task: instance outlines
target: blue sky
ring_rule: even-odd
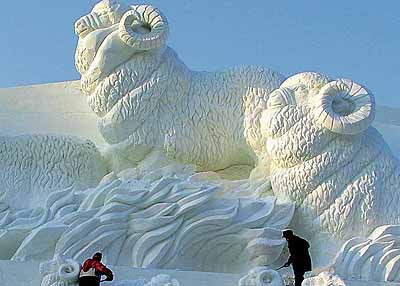
[[[400,0],[371,1],[347,0],[324,1],[308,0],[299,1],[287,0],[230,1],[222,0],[148,0],[147,2],[160,8],[169,19],[171,31],[168,44],[173,47],[188,66],[195,70],[218,70],[233,66],[253,64],[272,68],[287,76],[303,71],[318,71],[326,73],[332,77],[347,77],[362,83],[373,91],[379,104],[400,106],[400,92],[395,88],[400,82]],[[5,87],[70,80],[80,78],[74,67],[74,52],[77,39],[74,34],[73,27],[74,21],[88,12],[97,1],[66,0],[18,1],[3,1],[0,34],[0,87]],[[144,2],[126,2],[135,4]]]

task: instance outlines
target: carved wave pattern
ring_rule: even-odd
[[[347,241],[342,247],[337,256],[333,265],[334,270],[342,279],[349,280],[353,280],[360,279],[369,281],[384,282],[400,282],[400,225],[384,225],[375,229],[367,239],[358,237],[353,238]]]
[[[279,256],[284,245],[280,231],[288,225],[293,215],[294,208],[292,204],[277,206],[275,197],[268,197],[262,200],[244,199],[223,199],[216,196],[222,187],[210,183],[192,180],[196,175],[188,175],[183,178],[172,173],[161,177],[151,172],[140,179],[124,178],[107,178],[96,188],[83,191],[63,190],[53,193],[46,201],[47,210],[40,221],[25,223],[20,220],[18,229],[25,228],[27,235],[22,235],[22,241],[15,241],[13,259],[20,260],[51,258],[56,253],[81,261],[92,255],[95,251],[103,251],[106,263],[113,265],[128,265],[137,267],[186,269],[204,271],[236,272],[255,264],[272,264]],[[2,229],[4,233],[15,236],[14,227]],[[42,243],[45,237],[46,244]]]

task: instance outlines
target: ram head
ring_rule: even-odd
[[[219,72],[201,72],[191,71],[166,44],[168,32],[168,21],[158,9],[148,5],[127,6],[115,1],[102,1],[87,15],[77,21],[76,30],[79,40],[76,52],[76,66],[81,75],[82,90],[88,95],[88,103],[98,117],[99,129],[105,140],[112,145],[129,151],[124,154],[132,161],[139,161],[153,149],[160,149],[170,156],[182,162],[196,165],[200,170],[219,170],[235,165],[253,165],[257,146],[252,144],[258,141],[258,129],[259,111],[265,107],[268,96],[284,80],[281,75],[267,68],[253,67],[234,68]]]
[[[263,137],[264,151],[271,159],[271,182],[274,193],[280,200],[296,202],[298,230],[316,232],[324,230],[339,238],[347,238],[357,235],[365,235],[379,225],[399,222],[400,209],[398,205],[400,181],[398,160],[394,156],[378,131],[371,126],[375,113],[375,100],[373,94],[362,85],[346,79],[331,80],[322,74],[314,73],[301,73],[289,78],[269,96],[268,107],[263,113],[261,120],[261,132]]]

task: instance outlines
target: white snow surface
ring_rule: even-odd
[[[236,286],[241,276],[240,274],[209,273],[205,272],[182,271],[172,270],[140,269],[141,268],[123,267],[117,267],[109,266],[114,272],[115,283],[119,281],[144,279],[149,280],[153,277],[160,274],[166,274],[179,281],[181,285],[200,286]],[[0,260],[0,285],[5,286],[39,286],[41,282],[41,276],[39,272],[39,266],[40,262],[20,262]],[[113,283],[104,282],[101,286],[111,286]]]

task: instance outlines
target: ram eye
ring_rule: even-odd
[[[292,88],[294,92],[295,90],[296,92],[299,91],[299,92],[306,91],[307,87],[306,89],[306,86],[302,85],[298,85]]]
[[[296,96],[296,98],[300,98],[302,99],[306,97],[309,93],[309,92],[308,88],[304,85],[299,85],[292,88],[292,89]]]

